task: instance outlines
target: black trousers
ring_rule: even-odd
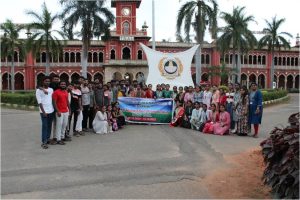
[[[89,110],[89,118],[88,116],[89,120],[89,128],[92,129],[93,129],[93,121],[95,117],[95,112],[94,107],[90,107]]]
[[[76,111],[72,110],[71,113],[71,115],[69,117],[69,122],[68,127],[70,132],[71,127],[72,117],[74,115],[73,130],[74,133],[75,131],[76,125],[79,113],[79,111],[75,110]]]
[[[83,105],[83,112],[82,110],[83,116],[82,127],[83,129],[87,129],[87,124],[89,117],[89,110],[90,106],[88,105]]]

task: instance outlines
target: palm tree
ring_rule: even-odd
[[[178,13],[177,20],[177,30],[176,34],[178,39],[181,33],[182,26],[184,26],[185,41],[191,41],[190,34],[190,30],[192,26],[197,34],[195,38],[198,44],[200,44],[200,48],[197,49],[196,56],[196,82],[200,84],[201,74],[201,46],[203,43],[206,28],[208,26],[213,39],[216,39],[217,33],[217,21],[218,5],[215,0],[191,0],[183,4]]]
[[[235,70],[230,68],[226,68],[226,67],[225,63],[223,63],[219,66],[210,66],[208,69],[208,73],[209,77],[213,77],[215,76],[220,77],[221,81],[221,85],[223,85],[227,82],[228,76],[229,78],[231,74],[234,73]]]
[[[69,0],[61,0],[60,2],[64,7],[61,15],[64,20],[64,24],[67,24],[70,29],[74,27],[79,23],[81,24],[82,48],[82,57],[81,61],[82,69],[82,74],[86,79],[87,75],[87,68],[88,50],[92,39],[95,35],[99,37],[99,34],[104,33],[108,34],[110,25],[114,24],[115,18],[109,9],[104,6],[105,2],[104,0],[87,1]]]
[[[270,83],[269,87],[273,89],[274,75],[274,55],[275,49],[280,51],[281,47],[285,48],[284,49],[288,48],[290,49],[291,48],[289,42],[283,37],[285,36],[292,37],[291,33],[285,32],[279,32],[278,28],[279,29],[281,25],[285,22],[285,18],[279,19],[277,21],[276,16],[272,18],[272,21],[269,21],[265,20],[267,25],[268,26],[264,29],[265,35],[259,40],[258,44],[258,48],[260,48],[267,47],[272,56],[271,68],[270,77]]]
[[[46,75],[50,75],[50,54],[55,57],[56,56],[60,53],[62,52],[62,44],[60,40],[59,40],[57,36],[59,36],[63,38],[64,38],[64,34],[60,31],[51,29],[53,28],[53,26],[54,22],[59,19],[59,15],[54,15],[52,16],[50,12],[49,12],[45,3],[43,3],[42,6],[42,14],[40,15],[37,13],[33,11],[28,11],[27,14],[33,17],[34,17],[34,21],[27,26],[29,27],[27,28],[36,30],[36,31],[29,40],[27,44],[32,51],[34,56],[35,55],[41,51],[41,49],[45,49],[46,51]],[[58,34],[57,35],[56,37],[54,33]]]
[[[232,49],[233,53],[233,69],[236,65],[237,76],[236,81],[240,82],[241,78],[241,55],[254,48],[257,42],[256,38],[253,34],[248,28],[248,24],[254,21],[254,17],[251,15],[246,17],[244,13],[245,7],[237,7],[233,9],[232,13],[221,12],[221,17],[227,25],[221,30],[224,32],[217,41],[217,45],[220,51],[224,53],[230,49]],[[237,61],[235,60],[237,55]]]
[[[24,29],[24,26],[15,24],[10,20],[7,19],[5,23],[1,24],[1,29],[2,29],[4,33],[1,37],[1,57],[4,58],[10,57],[11,59],[11,85],[12,91],[14,94],[15,88],[15,83],[14,76],[15,72],[14,55],[15,50],[18,50],[20,56],[24,57],[24,44],[23,40],[19,39],[19,34],[22,29]],[[9,74],[8,76],[8,81],[9,79]],[[8,85],[8,90],[9,88],[9,83]]]

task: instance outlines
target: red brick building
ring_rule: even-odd
[[[141,0],[112,0],[111,6],[116,8],[116,29],[111,31],[111,38],[105,42],[97,40],[92,41],[88,56],[88,78],[93,79],[98,78],[105,82],[115,79],[127,79],[134,80],[140,72],[147,76],[148,70],[146,57],[138,43],[141,43],[151,46],[150,38],[147,34],[147,25],[143,25],[139,30],[136,26],[136,11],[141,4]],[[16,50],[14,58],[1,59],[1,89],[8,89],[8,80],[11,68],[11,59],[15,60],[15,90],[27,90],[34,89],[37,82],[43,77],[45,73],[46,53],[42,51],[35,59],[32,55],[27,55],[23,61]],[[300,67],[299,48],[300,43],[297,40],[297,44],[289,50],[284,50],[275,53],[275,78],[278,87],[287,88],[299,88],[299,71]],[[242,74],[241,79],[243,84],[247,85],[250,82],[257,82],[262,88],[266,88],[269,82],[271,62],[271,54],[265,50],[261,50],[255,49],[247,55],[242,56]],[[77,78],[81,75],[81,41],[75,40],[73,41],[68,41],[63,50],[63,54],[58,56],[57,59],[51,58],[50,69],[51,73],[58,74],[62,79],[70,81]],[[220,77],[214,77],[212,78],[208,76],[208,66],[219,66],[223,58],[227,67],[232,67],[232,52],[228,52],[222,59],[214,43],[207,43],[202,46],[202,80],[206,81],[208,80],[215,84],[220,84]],[[156,50],[163,52],[174,52],[183,51],[193,46],[193,44],[173,42],[156,42]],[[193,62],[191,72],[195,80],[195,68]]]

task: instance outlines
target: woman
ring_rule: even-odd
[[[220,93],[217,87],[217,86],[214,85],[212,88],[213,92],[212,97],[212,104],[213,102],[216,106],[217,110],[219,110],[219,105],[220,97]]]
[[[219,88],[220,93],[219,102],[221,104],[226,105],[227,97],[226,98],[226,93],[223,88]]]
[[[160,84],[157,84],[155,94],[154,92],[154,97],[155,99],[159,99],[163,98],[163,92]]]
[[[148,98],[153,99],[154,97],[154,91],[152,89],[152,84],[149,84],[147,89],[146,92],[146,98]]]
[[[193,99],[193,88],[194,87],[190,86],[184,96],[184,101],[185,105],[189,102],[187,101],[191,101],[192,103]]]
[[[172,127],[181,126],[182,124],[183,119],[184,115],[184,108],[182,107],[182,103],[180,101],[176,101],[176,107],[174,112],[174,116],[170,125]]]
[[[254,124],[254,128],[255,132],[252,136],[256,138],[258,137],[258,134],[259,124],[261,124],[263,110],[262,101],[262,92],[257,89],[257,85],[256,83],[252,83],[251,85],[250,100],[249,119],[249,121],[250,125]]]
[[[229,133],[230,123],[230,117],[229,113],[225,110],[225,105],[220,104],[219,110],[220,109],[219,117],[219,121],[215,124],[213,128],[215,136],[216,135],[222,135],[227,134]]]
[[[193,109],[193,105],[192,100],[188,100],[185,105],[184,112],[184,116],[182,125],[185,129],[186,128],[190,129],[191,127],[191,126],[190,122]]]
[[[126,125],[125,118],[122,114],[119,107],[119,103],[117,101],[116,103],[112,105],[112,113],[113,119],[114,117],[117,121],[118,129],[123,128],[124,125]]]
[[[97,112],[93,122],[93,128],[96,134],[107,134],[108,132],[109,125],[106,111],[106,107],[105,106],[101,106],[100,109],[101,110]]]
[[[246,86],[243,86],[240,91],[241,95],[241,97],[239,100],[236,111],[237,111],[237,115],[238,119],[237,124],[237,135],[242,136],[247,136],[249,131],[248,117],[249,109],[249,103],[248,90]]]
[[[116,131],[118,130],[117,122],[116,118],[113,117],[112,112],[112,107],[110,104],[107,108],[107,112],[105,113],[107,113],[107,117],[109,125],[109,133],[113,133],[111,132]]]
[[[110,89],[109,91],[109,86],[108,85],[104,85],[103,87],[104,93],[104,98],[103,96],[104,101],[104,105],[107,106],[111,104],[111,99],[112,95]]]
[[[216,106],[215,104],[211,104],[210,107],[211,111],[208,115],[209,117],[207,121],[204,126],[203,131],[203,133],[212,134],[213,134],[214,128],[215,123],[218,121],[219,121],[219,114],[217,110],[216,111]]]
[[[184,95],[185,94],[183,90],[183,88],[181,85],[179,88],[179,91],[175,98],[175,101],[181,101],[179,102],[183,103]]]

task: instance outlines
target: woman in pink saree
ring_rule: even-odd
[[[219,120],[214,126],[214,134],[218,135],[222,135],[227,134],[229,133],[230,123],[230,117],[229,113],[225,111],[225,105],[221,104],[220,105],[219,107],[220,111],[219,116]]]
[[[174,116],[171,123],[170,124],[171,127],[181,126],[182,124],[183,119],[184,115],[184,108],[182,107],[182,103],[180,101],[176,101],[176,106],[174,114]]]
[[[202,132],[208,134],[213,134],[214,126],[219,120],[219,114],[217,110],[216,111],[216,106],[213,102],[210,106],[210,108],[208,116],[209,116],[208,120],[206,122]]]

